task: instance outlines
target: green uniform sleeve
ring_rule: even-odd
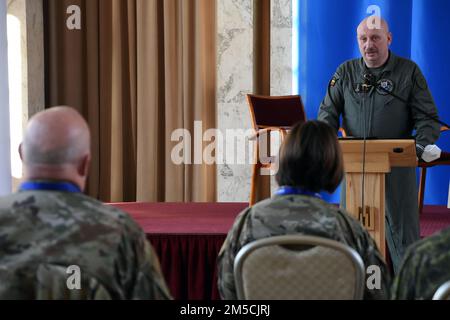
[[[220,251],[218,258],[218,266],[219,270],[218,277],[218,287],[221,298],[225,300],[236,300],[237,296],[234,275],[234,262],[237,254],[241,247],[240,238],[247,216],[250,212],[252,208],[248,208],[240,214],[236,219]]]
[[[333,127],[337,131],[339,129],[340,119],[344,105],[343,90],[343,81],[342,77],[343,73],[342,67],[339,67],[336,72],[333,76],[328,85],[327,90],[325,97],[321,103],[319,108],[318,119],[327,123]]]
[[[398,273],[395,278],[393,282],[391,293],[391,298],[395,300],[412,300],[416,298],[415,288],[416,284],[415,282],[417,277],[417,269],[420,267],[415,263],[418,261],[417,256],[414,260],[411,250],[407,250],[407,251],[403,259]]]
[[[124,289],[125,299],[138,300],[167,300],[172,298],[161,271],[160,265],[158,257],[153,248],[146,238],[143,231],[139,230],[133,232],[133,236],[124,236],[118,249],[120,253],[120,260],[116,262],[116,276]]]
[[[377,247],[375,242],[365,230],[364,231],[362,236],[363,238],[364,247],[362,251],[362,258],[366,267],[366,271],[369,266],[377,266],[381,272],[381,282],[380,280],[381,287],[378,289],[369,289],[368,286],[367,281],[370,281],[369,278],[372,275],[366,274],[366,291],[364,297],[365,299],[378,300],[382,299],[384,300],[389,299],[390,293],[390,288],[392,280],[390,272],[386,265],[382,256]]]
[[[395,278],[392,290],[392,298],[401,300],[405,299],[410,300],[431,300],[439,287],[450,279],[450,275],[448,269],[450,262],[449,244],[450,232],[444,230],[435,235],[415,243],[408,248],[405,254],[399,271]]]
[[[347,244],[356,250],[359,254],[364,263],[366,271],[365,285],[364,300],[384,300],[389,299],[392,279],[391,274],[380,252],[379,251],[375,242],[361,224],[344,211],[341,211],[343,221],[343,225],[347,226],[344,233]],[[370,266],[375,266],[380,269],[374,271],[376,272],[380,271],[381,278],[378,284],[375,273],[372,273],[367,272]],[[373,288],[369,288],[368,283],[375,284]],[[379,283],[380,287],[376,287]]]
[[[164,300],[172,299],[171,295],[167,286],[163,275],[161,271],[159,260],[151,245],[146,239],[142,239],[143,243],[143,250],[141,260],[133,290],[132,299],[141,299]]]
[[[409,100],[412,107],[412,113],[416,134],[416,143],[418,146],[418,150],[425,147],[430,144],[434,144],[439,137],[440,131],[440,124],[433,120],[429,117],[417,110],[418,109],[422,110],[436,119],[438,119],[437,109],[425,79],[420,69],[417,66],[413,74],[413,84],[412,95]]]

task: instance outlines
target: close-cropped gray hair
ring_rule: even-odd
[[[22,145],[23,155],[23,159],[26,164],[33,165],[54,165],[73,164],[80,160],[83,151],[75,141],[64,146],[60,146],[49,150],[44,150],[41,145],[31,142],[30,142],[25,139]]]
[[[37,114],[31,119],[27,126],[21,148],[22,159],[26,165],[50,165],[55,166],[69,164],[73,164],[77,165],[80,160],[90,153],[90,137],[89,128],[87,124],[80,114],[75,110],[69,107],[54,107]]]

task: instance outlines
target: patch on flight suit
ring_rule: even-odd
[[[387,95],[387,94],[392,92],[394,88],[394,83],[389,79],[379,79],[381,80],[377,81],[377,92],[382,95]]]
[[[330,81],[329,85],[330,87],[334,87],[336,84],[336,83],[339,79],[340,78],[338,74],[336,73],[335,73]]]

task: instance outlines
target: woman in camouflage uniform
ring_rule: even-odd
[[[280,187],[272,198],[262,201],[240,213],[226,239],[219,255],[219,291],[223,299],[236,299],[236,291],[233,272],[234,260],[239,250],[245,245],[258,239],[274,236],[289,234],[313,235],[331,239],[344,243],[355,249],[360,255],[364,262],[365,266],[376,265],[380,268],[382,276],[381,285],[378,289],[365,290],[364,299],[383,299],[388,298],[390,275],[374,241],[360,223],[343,210],[322,200],[319,191],[333,192],[337,188],[343,177],[343,162],[341,150],[334,130],[325,123],[317,121],[310,121],[303,124],[299,124],[294,127],[283,144],[280,151],[280,165],[276,178]]]

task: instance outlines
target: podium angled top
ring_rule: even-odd
[[[366,140],[365,172],[390,172],[390,167],[413,167],[417,166],[417,160],[415,142],[413,139],[382,139],[378,140]],[[364,145],[364,140],[339,140],[340,145],[344,156],[344,166],[346,172],[362,172],[362,165]]]

